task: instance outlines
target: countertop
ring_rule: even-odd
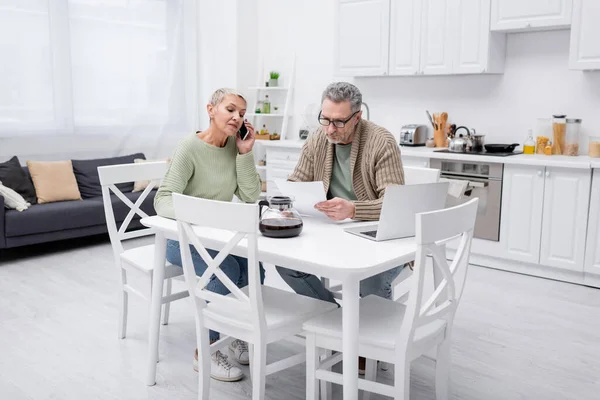
[[[409,157],[433,158],[447,160],[456,160],[460,161],[467,160],[482,162],[491,162],[509,164],[571,168],[581,169],[600,168],[600,159],[592,158],[583,155],[575,157],[567,156],[524,155],[524,154],[503,157],[493,156],[484,156],[459,153],[445,153],[435,152],[440,149],[422,147],[400,146],[402,155]],[[275,141],[256,141],[267,147],[273,147],[297,149],[301,149],[305,141],[299,140],[279,140]]]

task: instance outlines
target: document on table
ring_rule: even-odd
[[[325,214],[315,209],[314,205],[319,202],[327,200],[325,195],[323,183],[322,181],[307,182],[291,182],[281,179],[275,179],[274,181],[282,195],[293,197],[294,208],[303,216],[326,217]]]

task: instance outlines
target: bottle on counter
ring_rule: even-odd
[[[528,136],[525,142],[524,143],[523,150],[524,154],[534,154],[535,152],[535,144],[536,144],[533,138],[533,130],[530,129],[528,132]]]
[[[544,149],[544,154],[549,156],[553,154],[553,148],[552,141],[548,141]]]

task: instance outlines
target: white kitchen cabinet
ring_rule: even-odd
[[[431,75],[442,74],[451,74],[453,71],[453,51],[452,47],[453,33],[453,21],[452,14],[453,0],[422,0],[422,18],[420,62],[420,69],[423,74]]]
[[[336,27],[337,31],[335,47],[337,75],[344,76],[371,76],[386,75],[388,71],[389,30],[390,14],[390,0],[340,0],[337,4],[337,19]]]
[[[389,75],[414,75],[420,73],[420,46],[421,24],[421,6],[422,0],[391,0],[390,37],[389,60]]]
[[[591,171],[588,169],[584,170],[565,168],[546,167],[541,247],[540,252],[540,264],[579,272],[583,272],[588,214],[590,195]]]
[[[502,33],[496,33],[490,32],[490,17],[491,0],[454,0],[453,32],[454,36],[453,44],[454,48],[453,61],[453,74],[503,73],[504,66],[506,43],[506,35]]]
[[[491,31],[521,31],[530,30],[563,29],[568,28],[571,24],[572,0],[492,0],[491,21]],[[594,2],[598,0],[590,0]]]
[[[588,228],[586,250],[584,266],[584,272],[587,274],[592,274],[600,276],[600,169],[594,169],[593,176],[590,200],[590,207],[588,221]]]
[[[538,264],[540,258],[541,232],[544,200],[545,168],[541,166],[505,165],[504,170],[502,198],[500,242],[503,248],[502,258]]]
[[[582,70],[591,70],[600,69],[600,1],[596,0],[574,0],[573,5],[573,13],[571,34],[569,66],[571,69]]]

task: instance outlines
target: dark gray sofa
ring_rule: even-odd
[[[33,244],[107,233],[107,229],[102,196],[86,198],[82,200],[68,201],[32,205],[29,209],[22,212],[5,209],[4,204],[4,198],[0,195],[0,249],[16,247]],[[124,220],[129,210],[128,206],[114,195],[111,195],[117,226]],[[149,215],[155,215],[153,204],[156,189],[149,194],[140,208]],[[137,214],[129,225],[129,229],[136,229],[142,227]],[[134,203],[143,192],[123,193]],[[30,177],[27,168],[23,167],[29,179]]]

